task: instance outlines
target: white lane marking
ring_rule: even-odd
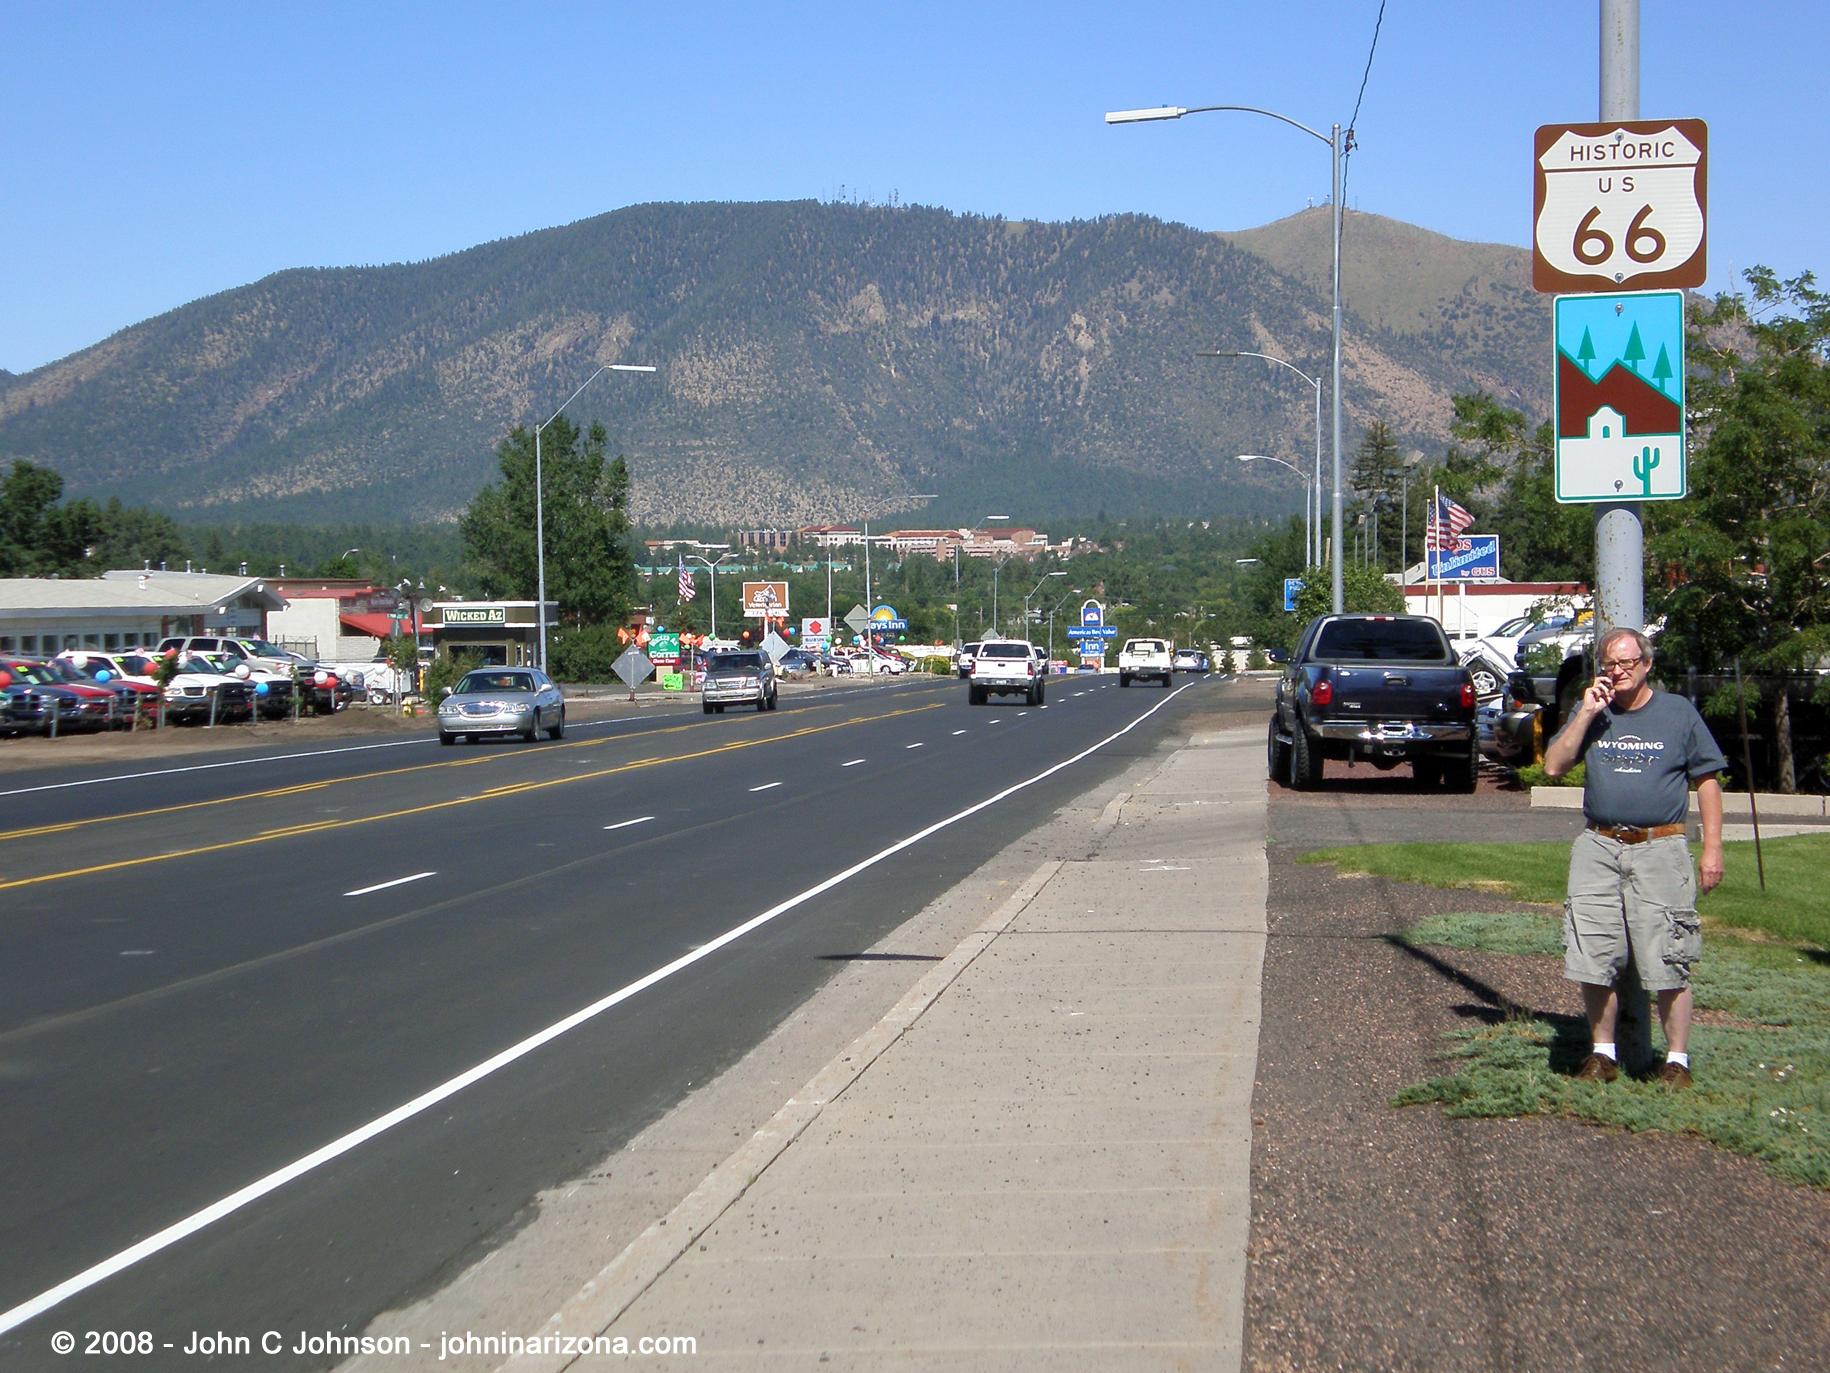
[[[1133,730],[1188,687],[1178,688],[1126,725],[1082,751],[949,816],[928,825],[772,907],[654,971],[567,1016],[432,1089],[186,1217],[5,1312],[0,1312],[0,1335],[231,1214],[432,1107],[759,928],[940,831],[985,810],[1079,762]]]
[[[425,871],[346,892],[342,894],[347,897],[355,897],[417,881],[435,875],[435,871]]]
[[[150,956],[156,951],[150,950],[131,949],[120,951],[120,956]]]
[[[0,798],[109,783],[155,778],[192,772],[331,756],[349,753],[434,743],[435,736],[378,743],[223,761],[126,774],[118,774],[0,791]],[[570,725],[572,729],[641,723],[639,716],[614,720],[579,722]]]
[[[752,787],[748,789],[751,793],[759,792],[781,786],[783,783],[779,781],[772,782]]]
[[[634,818],[602,827],[607,831],[616,830],[654,820],[654,816],[650,815]]]
[[[952,731],[954,736],[965,735],[968,731],[964,729]]]
[[[1021,718],[1030,712],[1026,711],[1020,711],[1018,718]]]
[[[919,741],[905,745],[905,749],[914,749],[924,746],[923,742]]]
[[[841,764],[842,767],[849,767],[861,764],[867,761],[863,758],[857,758]]]

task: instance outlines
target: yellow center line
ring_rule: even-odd
[[[530,755],[513,753],[406,766],[240,794],[123,813],[54,823],[0,832],[0,842],[63,833],[95,825],[173,814],[202,808],[297,795],[334,786],[437,769],[475,766],[523,759]],[[544,747],[533,757],[549,757],[562,748],[599,747],[684,731],[712,727],[715,722],[705,721],[664,727],[632,736],[604,736]],[[839,708],[837,702],[800,706],[799,711]]]
[[[350,819],[310,822],[268,831],[252,837],[0,882],[0,891],[234,849],[299,835],[312,834],[433,812],[472,803],[605,777],[633,770],[702,758],[944,707],[945,701],[802,729],[760,739],[734,741],[683,755],[654,756],[567,777],[518,784],[473,796],[428,803],[399,810]]]

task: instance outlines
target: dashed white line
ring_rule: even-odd
[[[749,792],[754,793],[763,791],[784,785],[779,781],[774,781],[749,788]]]
[[[952,731],[954,736],[958,736],[966,734],[968,731],[964,729]]]
[[[654,820],[655,816],[649,815],[626,820],[602,827],[607,831],[616,830]]]
[[[421,880],[435,875],[435,871],[425,871],[342,893],[347,897],[355,897]]]
[[[924,742],[920,741],[905,745],[905,749],[914,749],[924,746]]]
[[[857,758],[841,764],[842,767],[849,767],[858,765],[863,763],[867,760],[863,758]]]
[[[0,1314],[1,1335],[255,1202],[451,1097],[757,929],[929,837],[1071,767],[1144,723],[1184,688],[1173,691],[1123,727],[1081,751],[944,818],[926,826],[771,907],[661,967],[511,1045],[482,1062],[284,1166],[250,1183]]]

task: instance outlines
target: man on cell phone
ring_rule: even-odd
[[[1566,977],[1580,984],[1593,1047],[1576,1076],[1607,1083],[1618,1077],[1615,1031],[1618,1007],[1615,984],[1631,953],[1645,988],[1655,994],[1668,1052],[1658,1080],[1675,1089],[1691,1083],[1687,1043],[1692,1004],[1689,980],[1702,948],[1695,896],[1717,886],[1723,875],[1721,772],[1726,760],[1693,705],[1685,698],[1654,690],[1648,681],[1653,655],[1649,640],[1637,630],[1620,628],[1605,632],[1596,648],[1600,676],[1587,688],[1575,713],[1546,749],[1544,770],[1553,779],[1586,761],[1584,808],[1587,825],[1572,847],[1563,935]],[[1703,847],[1700,870],[1694,873],[1684,834],[1690,784],[1697,784]]]

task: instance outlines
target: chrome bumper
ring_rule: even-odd
[[[1317,727],[1320,737],[1326,741],[1345,742],[1375,746],[1400,744],[1466,742],[1473,736],[1473,725],[1458,723],[1439,724],[1408,722],[1357,722],[1324,722]]]

